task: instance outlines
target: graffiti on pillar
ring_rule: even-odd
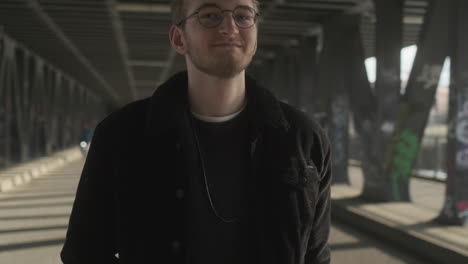
[[[456,158],[455,162],[457,171],[459,171],[457,180],[460,185],[464,185],[468,181],[466,172],[468,169],[468,100],[463,103],[462,110],[458,113],[456,125],[455,130],[456,140],[458,141],[456,149]],[[456,204],[456,210],[458,218],[464,221],[468,221],[468,201],[466,200],[468,197],[459,197],[463,200],[458,200]]]
[[[416,80],[417,82],[421,82],[424,84],[423,87],[424,89],[428,89],[432,87],[436,87],[438,85],[439,79],[440,74],[442,70],[442,65],[437,64],[431,65],[426,65],[428,64],[424,65],[420,75],[418,76]]]
[[[333,138],[335,143],[334,150],[334,157],[333,162],[336,164],[342,164],[346,158],[346,150],[345,146],[347,134],[347,130],[341,131],[343,127],[347,127],[348,121],[348,114],[346,98],[343,96],[336,97],[331,106],[332,108],[332,120],[333,124],[337,131],[333,132]]]
[[[464,149],[457,151],[456,156],[456,161],[457,167],[464,170],[468,170],[468,149]]]
[[[453,218],[454,216],[454,210],[452,209],[454,205],[454,200],[452,196],[448,195],[446,198],[445,203],[444,201],[443,211],[442,213],[448,218]]]
[[[337,95],[333,100],[331,106],[331,120],[333,128],[331,132],[331,136],[333,151],[334,158],[332,160],[333,166],[336,173],[335,182],[345,183],[348,182],[347,172],[348,150],[348,137],[349,107],[348,100],[346,96],[342,95]]]
[[[455,131],[456,139],[458,142],[457,146],[456,159],[456,165],[458,169],[468,170],[468,101],[465,101],[462,108],[462,111],[458,114],[456,124]]]
[[[413,132],[407,129],[406,129],[401,132],[399,140],[396,142],[400,142],[396,146],[395,151],[395,155],[393,161],[393,170],[390,175],[393,188],[393,196],[396,200],[400,200],[400,195],[398,186],[400,181],[405,179],[405,183],[407,179],[411,174],[412,166],[415,158],[419,149],[419,139],[417,135]]]
[[[458,217],[461,219],[465,219],[465,221],[468,221],[468,201],[464,200],[466,201],[461,201],[457,202],[457,207]]]

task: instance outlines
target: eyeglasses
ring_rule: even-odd
[[[224,12],[232,12],[232,16],[234,20],[236,25],[240,28],[245,29],[252,27],[256,22],[259,15],[254,9],[247,6],[239,6],[232,10],[222,10],[221,8],[214,6],[203,6],[197,10],[197,11],[185,18],[180,21],[177,25],[179,26],[186,22],[190,18],[197,15],[200,24],[207,28],[213,28],[217,27],[221,24],[225,17]]]

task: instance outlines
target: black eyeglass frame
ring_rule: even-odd
[[[253,27],[257,22],[258,18],[260,15],[255,9],[247,6],[238,6],[231,10],[227,9],[222,9],[216,6],[200,6],[195,12],[184,18],[178,23],[175,25],[180,26],[193,16],[197,15],[198,21],[203,27],[208,28],[215,28],[219,26],[224,20],[225,17],[223,16],[219,23],[215,26],[211,27],[206,26],[202,24],[198,15],[201,9],[209,7],[214,7],[218,8],[221,12],[222,13],[227,12],[231,12],[232,17],[237,8],[247,8],[254,12],[254,22],[251,26],[247,27],[243,27],[239,26],[234,18],[233,18],[235,23],[239,28],[243,29],[247,29]]]

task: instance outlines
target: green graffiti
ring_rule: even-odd
[[[406,128],[400,135],[396,145],[395,152],[392,164],[392,170],[390,175],[393,189],[393,196],[395,200],[400,200],[399,183],[402,179],[407,180],[411,174],[413,162],[416,158],[419,148],[419,140],[417,135],[411,131]]]

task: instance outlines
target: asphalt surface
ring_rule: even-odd
[[[390,264],[400,264],[404,263],[419,264],[429,264],[426,260],[422,260],[408,252],[404,252],[400,249],[392,245],[389,245],[385,242],[373,237],[371,234],[367,234],[360,231],[353,227],[347,226],[343,223],[333,222],[330,242],[332,253],[332,264],[365,264],[369,263]]]
[[[53,171],[42,177],[8,192],[0,193],[0,264],[57,264],[62,263],[59,258],[59,253],[64,241],[68,220],[83,163],[83,159]],[[403,263],[428,264],[405,252],[401,252],[393,246],[387,244],[342,223],[334,223],[332,227],[331,234],[332,263],[339,264],[387,263],[392,264]]]

